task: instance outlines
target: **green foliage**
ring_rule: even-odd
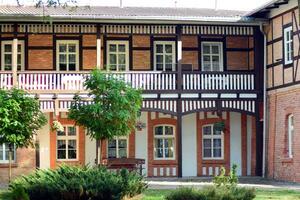
[[[2,197],[3,199],[8,200],[30,200],[29,197],[29,196],[25,191],[23,187],[19,185],[16,185],[13,193],[11,192],[6,192],[2,194],[0,198]]]
[[[255,189],[241,188],[236,187],[232,188],[228,188],[223,186],[219,187],[213,186],[211,187],[207,187],[198,190],[190,188],[182,188],[178,189],[167,195],[165,199],[168,200],[251,200],[255,198]]]
[[[237,169],[237,165],[235,163],[227,176],[226,173],[226,169],[223,167],[221,167],[219,175],[214,177],[213,182],[217,187],[219,187],[224,186],[229,188],[236,187],[238,183]]]
[[[134,172],[129,172],[126,170],[122,170],[119,172],[111,172],[102,167],[97,167],[93,168],[88,166],[84,167],[68,166],[64,165],[54,170],[49,169],[47,170],[38,170],[34,173],[30,175],[21,177],[12,182],[9,186],[9,193],[16,194],[20,187],[28,194],[31,200],[110,200],[119,200],[127,196],[131,197],[141,193],[148,187],[143,181],[143,178]]]
[[[0,144],[4,143],[13,144],[17,147],[27,147],[32,144],[33,135],[38,129],[46,123],[46,119],[44,115],[40,110],[39,102],[35,98],[29,97],[27,93],[21,90],[17,89],[13,89],[11,90],[0,90]]]
[[[109,139],[115,136],[121,136],[128,135],[135,127],[138,113],[141,107],[142,99],[140,90],[133,89],[122,80],[115,78],[111,75],[105,74],[98,70],[94,70],[85,83],[86,88],[90,91],[89,96],[92,100],[93,104],[85,104],[83,99],[76,95],[75,102],[69,112],[69,118],[75,120],[77,124],[86,127],[91,138],[97,139]]]

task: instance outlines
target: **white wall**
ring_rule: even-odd
[[[143,167],[143,175],[147,176],[147,172],[148,154],[148,147],[147,143],[148,139],[147,135],[148,129],[147,119],[148,117],[147,112],[142,112],[141,115],[140,120],[144,123],[146,124],[146,128],[144,128],[140,131],[136,130],[135,141],[135,156],[136,158],[145,159],[146,166],[145,164]]]
[[[85,164],[88,165],[92,166],[95,165],[96,153],[96,140],[92,139],[87,135],[85,135]]]
[[[230,161],[231,167],[234,163],[235,164],[238,166],[237,170],[237,174],[239,175],[243,174],[241,173],[242,165],[242,156],[241,137],[241,114],[239,113],[234,112],[230,112]]]
[[[39,144],[39,151],[40,163],[40,167],[41,169],[45,169],[50,167],[50,130],[49,117],[50,117],[49,113],[45,113],[45,116],[47,120],[47,124],[44,126],[38,131],[37,132],[37,140]]]
[[[251,146],[252,130],[252,118],[251,116],[247,116],[247,175],[251,175]]]
[[[182,175],[185,176],[197,176],[197,141],[196,132],[197,134],[196,125],[196,115],[195,113],[184,116],[182,119],[182,131],[183,129],[182,136]]]

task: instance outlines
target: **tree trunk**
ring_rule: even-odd
[[[12,144],[9,144],[9,184],[11,182],[12,174],[12,152],[13,154]]]

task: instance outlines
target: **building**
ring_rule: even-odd
[[[275,135],[278,128],[271,114],[275,117],[276,107],[283,109],[283,104],[287,106],[297,106],[284,101],[277,102],[276,97],[279,88],[294,87],[292,83],[285,80],[290,74],[294,74],[292,68],[283,68],[282,61],[275,61],[281,52],[291,56],[282,46],[274,45],[283,38],[270,37],[267,30],[269,26],[268,17],[273,25],[272,12],[282,12],[281,7],[295,2],[286,0],[274,2],[250,13],[220,10],[176,8],[79,7],[75,9],[65,8],[45,8],[0,6],[0,33],[1,59],[0,87],[6,89],[16,86],[38,96],[41,107],[48,120],[47,125],[40,130],[36,139],[37,149],[17,149],[14,158],[14,175],[22,174],[37,168],[54,168],[61,163],[78,164],[94,164],[97,151],[101,152],[102,158],[141,158],[146,160],[144,174],[150,177],[169,177],[210,176],[218,174],[221,166],[228,168],[234,164],[238,164],[238,176],[261,176],[266,173],[270,177],[286,179],[284,166],[276,166],[276,148],[284,144]],[[92,68],[104,69],[123,77],[134,87],[143,89],[143,100],[142,113],[139,121],[146,126],[138,129],[127,138],[118,138],[103,143],[98,150],[95,142],[86,136],[84,128],[74,126],[74,122],[67,118],[68,109],[76,92],[83,96],[87,93],[82,84]],[[5,179],[7,171],[7,149],[4,143],[0,151],[0,177]],[[54,120],[60,121],[65,127],[65,133],[57,133],[50,130]],[[290,107],[288,118],[291,127],[290,132],[294,132],[294,108]],[[221,132],[213,127],[220,122],[224,123],[225,129]],[[265,35],[266,31],[268,39],[267,54],[265,50]],[[270,59],[270,48],[274,50],[274,58]],[[296,93],[290,92],[289,95],[296,101]],[[284,22],[280,21],[279,25],[275,27],[276,33]],[[268,60],[268,68],[265,74],[265,59]],[[267,115],[271,123],[264,123]],[[283,70],[287,71],[286,75],[280,74]],[[265,92],[265,82],[269,89]],[[268,105],[265,104],[268,93]],[[299,36],[295,33],[294,40]]]

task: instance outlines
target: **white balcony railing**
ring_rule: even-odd
[[[3,89],[11,89],[13,85],[13,76],[12,72],[0,72],[0,88]]]

